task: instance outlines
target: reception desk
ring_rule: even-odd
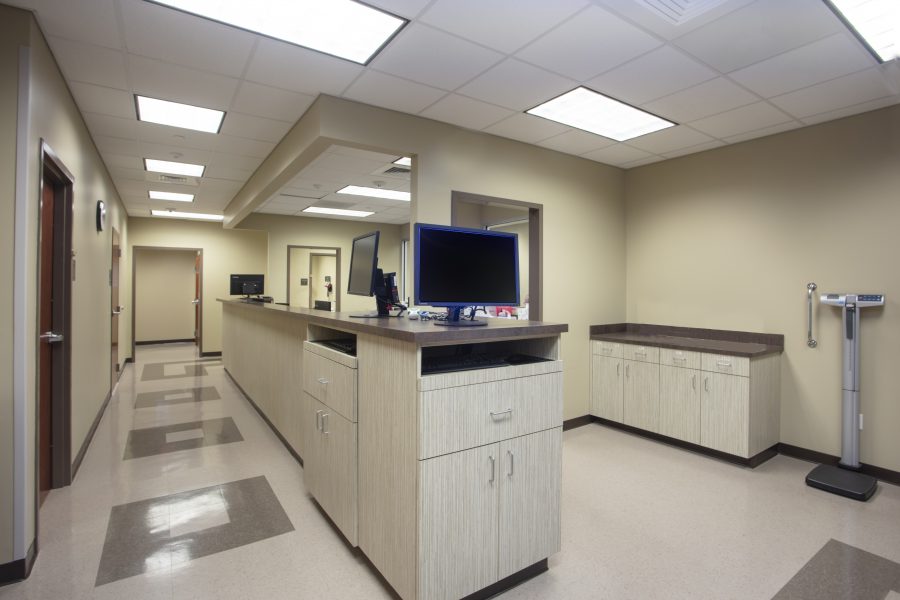
[[[547,568],[547,558],[560,549],[560,496],[562,404],[562,366],[559,343],[567,325],[495,319],[483,327],[444,327],[405,318],[357,319],[344,314],[223,299],[223,361],[227,371],[304,466],[304,481],[309,491],[350,544],[360,548],[402,599],[450,599],[489,596]],[[509,357],[507,362],[485,368],[463,369],[447,364],[477,356]],[[355,355],[338,348],[335,339],[355,344]]]

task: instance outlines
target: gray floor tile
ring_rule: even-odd
[[[137,393],[135,399],[134,408],[146,408],[171,405],[175,404],[216,400],[222,399],[215,386],[200,386],[202,387],[183,388]]]
[[[125,460],[150,456],[213,445],[224,444],[243,441],[243,438],[232,417],[226,417],[162,426],[130,430],[123,458]],[[194,430],[200,430],[202,434],[198,438]]]
[[[189,362],[175,361],[177,362],[157,363],[152,363],[146,364],[143,368],[141,376],[141,381],[152,381],[181,378],[186,377],[198,377],[208,375],[205,364],[193,361]]]
[[[242,480],[112,507],[95,585],[99,586],[139,574],[170,569],[173,565],[235,548],[292,531],[294,527],[264,475]]]
[[[900,564],[877,555],[832,539],[774,596],[773,600],[821,600],[828,599],[883,600],[894,592],[900,592]]]

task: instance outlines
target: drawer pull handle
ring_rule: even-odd
[[[621,364],[619,363],[617,363],[617,377],[621,376],[620,375],[620,372]]]
[[[324,412],[321,410],[317,410],[316,413],[316,427],[317,431],[322,431],[321,420],[321,414]]]
[[[601,347],[602,352],[606,353],[607,354],[611,354],[613,350],[611,347]]]
[[[636,356],[641,356],[645,357],[647,356],[647,352],[645,351],[635,351],[634,354]]]
[[[490,415],[492,419],[496,419],[498,417],[509,413],[510,417],[513,410],[512,408],[508,408],[508,409],[502,411],[496,412],[492,411],[491,410]]]
[[[626,378],[630,376],[629,373],[629,365],[626,364],[625,371]]]
[[[512,452],[508,450],[510,469],[509,467],[508,477],[512,477],[514,472],[514,456]]]
[[[330,381],[323,377],[320,377],[316,380],[321,384],[326,385],[330,383]]]
[[[687,361],[687,358],[682,356],[673,356],[672,360],[674,361],[678,361],[684,363],[688,362]]]
[[[704,379],[704,388],[706,392],[709,392],[708,382],[710,378],[706,377]]]
[[[692,389],[695,390],[696,390],[696,374],[692,375]]]
[[[491,465],[491,475],[489,481],[489,483],[493,484],[495,479],[495,460],[492,454],[489,458]]]
[[[732,365],[730,360],[716,360],[716,365],[720,367],[731,367]]]
[[[322,418],[322,433],[326,435],[330,433],[327,428],[327,419],[330,415],[327,413],[323,413]]]

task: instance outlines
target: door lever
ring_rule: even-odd
[[[44,333],[39,336],[41,340],[51,344],[59,343],[64,340],[64,334],[59,334],[49,331]]]

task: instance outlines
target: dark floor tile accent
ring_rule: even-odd
[[[141,381],[150,381],[172,379],[186,377],[195,377],[204,376],[208,374],[205,367],[209,365],[195,361],[186,362],[178,361],[176,362],[150,363],[144,365],[141,377]],[[176,374],[165,375],[165,367],[170,365],[180,365],[183,371],[179,369]]]
[[[136,408],[145,408],[192,402],[198,402],[212,400],[218,400],[222,398],[214,386],[199,387],[175,389],[137,393],[134,406]]]
[[[112,508],[95,585],[101,585],[154,570],[166,570],[172,565],[231,549],[293,531],[294,527],[264,476],[229,483],[116,506]],[[227,513],[228,522],[180,535],[171,535],[171,528],[196,520],[200,525],[223,512]]]
[[[883,600],[891,591],[900,592],[900,564],[877,555],[832,539],[774,596],[773,600],[819,600],[826,599]]]
[[[123,460],[138,458],[195,448],[244,441],[236,425],[231,417],[226,417],[155,427],[131,430],[128,436]],[[175,438],[196,435],[196,437],[174,441],[167,440],[167,434]]]

